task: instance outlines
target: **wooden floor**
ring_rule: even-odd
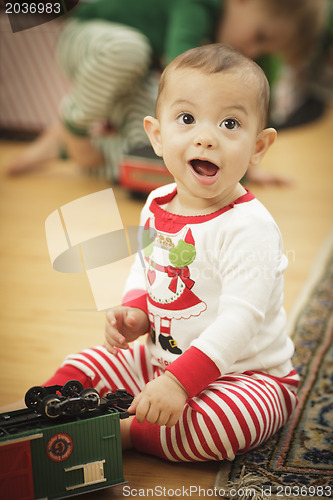
[[[25,144],[1,141],[0,146],[0,213],[1,229],[0,272],[2,288],[1,299],[1,341],[0,368],[1,372],[0,405],[16,401],[33,385],[43,383],[59,365],[66,354],[103,342],[104,313],[96,311],[87,277],[83,274],[65,274],[54,271],[51,265],[46,244],[44,224],[48,215],[62,205],[85,195],[110,187],[105,181],[84,177],[71,162],[53,162],[47,169],[25,177],[6,178],[5,171],[7,162],[24,148]],[[248,186],[268,208],[280,226],[290,264],[286,274],[285,306],[289,314],[311,270],[312,264],[331,228],[333,219],[333,107],[316,123],[281,133],[266,157],[264,165],[268,169],[294,178],[294,185],[290,188]],[[170,464],[158,459],[142,456],[134,452],[125,452],[124,457],[124,473],[134,496],[136,490],[152,495],[147,489],[156,487],[156,498],[163,487],[167,489],[163,498],[172,498],[172,489],[193,487],[212,488],[218,464]],[[142,201],[134,200],[122,188],[114,188],[115,194],[124,225],[137,225]],[[123,498],[123,486],[118,486],[98,493],[88,495],[84,498]],[[114,280],[116,306],[120,291],[119,284],[126,275],[128,262],[119,264],[120,277]]]

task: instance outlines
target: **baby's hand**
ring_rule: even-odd
[[[145,312],[137,308],[127,307],[121,307],[117,308],[111,309],[106,313],[105,338],[105,346],[108,351],[113,354],[118,354],[116,347],[124,349],[128,349],[129,347],[128,343],[136,339],[148,331],[149,323],[147,315]]]
[[[131,413],[136,413],[136,418],[139,423],[146,421],[151,424],[155,423],[160,426],[165,425],[169,427],[174,426],[182,415],[188,394],[176,378],[170,372],[165,372],[164,374],[148,383],[140,394],[136,396],[128,410]]]

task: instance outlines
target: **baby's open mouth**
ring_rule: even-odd
[[[189,162],[194,171],[199,175],[212,177],[213,176],[218,172],[219,168],[214,164],[206,160],[194,159]]]

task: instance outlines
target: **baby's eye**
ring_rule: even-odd
[[[232,130],[237,129],[240,125],[240,124],[237,119],[228,118],[223,121],[220,126],[223,128],[230,130]]]
[[[189,125],[194,123],[195,121],[195,120],[192,114],[188,113],[182,113],[177,117],[177,121],[182,124]]]

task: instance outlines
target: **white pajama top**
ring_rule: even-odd
[[[286,376],[292,369],[291,358],[294,350],[293,343],[286,333],[286,316],[283,306],[283,274],[287,266],[287,259],[284,255],[281,234],[273,218],[265,208],[249,191],[229,205],[209,215],[185,216],[169,213],[164,207],[177,193],[176,184],[171,184],[157,189],[150,194],[142,211],[140,221],[140,241],[141,249],[137,254],[125,286],[123,304],[138,307],[148,314],[151,326],[147,342],[153,363],[173,373],[192,397],[199,393],[210,383],[227,374],[251,371],[263,372],[276,377]]]

